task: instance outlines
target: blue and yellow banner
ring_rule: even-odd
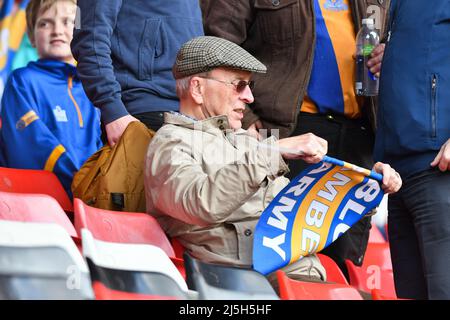
[[[30,0],[25,0],[19,1],[17,11],[14,7],[14,0],[4,0],[0,12],[0,98],[1,96],[8,76],[11,70],[12,63],[16,52],[19,48],[26,31],[26,20],[25,9],[29,1]]]
[[[381,175],[372,172],[332,158],[327,158],[330,162],[323,162],[310,166],[290,182],[272,201],[262,214],[256,227],[253,250],[253,265],[254,269],[265,275],[296,261],[303,257],[320,251],[329,245],[344,233],[366,214],[379,205],[384,194],[378,181],[368,177],[370,175],[380,179]]]

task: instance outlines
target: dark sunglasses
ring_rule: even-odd
[[[254,87],[254,81],[236,80],[230,82],[210,77],[206,77],[198,76],[201,78],[212,80],[226,84],[230,84],[234,86],[236,91],[239,93],[242,93],[245,89],[248,85],[251,91]]]

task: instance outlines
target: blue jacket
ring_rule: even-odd
[[[175,89],[175,81],[172,74],[172,68],[177,53],[182,44],[194,37],[203,35],[202,18],[198,0],[78,0],[80,23],[80,29],[75,28],[73,40],[71,44],[73,54],[78,63],[78,72],[88,96],[91,100],[102,111],[102,121],[106,124],[128,114],[134,115],[145,112],[179,110],[179,103]]]
[[[27,67],[15,70],[8,79],[2,99],[0,141],[6,166],[11,168],[42,169],[54,172],[59,178],[67,192],[71,196],[70,187],[73,175],[89,157],[102,146],[99,111],[95,108],[85,95],[82,85],[76,74],[76,68],[63,62],[48,60],[40,60],[36,62],[30,62]]]
[[[429,0],[398,0],[391,3],[390,38],[386,45],[381,71],[379,100],[378,125],[375,147],[375,160],[390,163],[403,177],[407,177],[430,168],[430,164],[437,154],[440,148],[450,137],[450,1],[434,1],[431,5]]]

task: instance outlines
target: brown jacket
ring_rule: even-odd
[[[226,116],[214,117],[194,123],[184,116],[166,113],[164,126],[156,133],[148,148],[145,172],[145,184],[147,207],[147,212],[156,218],[169,236],[177,238],[192,255],[204,261],[248,267],[252,266],[253,236],[255,227],[263,210],[278,193],[288,184],[289,180],[282,176],[289,170],[278,151],[260,147],[256,139],[246,134],[246,130],[231,133]],[[325,272],[318,258],[314,255],[305,258],[285,268],[288,273],[319,277],[325,280]],[[275,137],[262,141],[268,145],[275,143]]]
[[[204,18],[205,34],[223,37],[240,45],[256,57],[269,68],[267,74],[254,74],[256,85],[254,89],[255,101],[247,111],[244,121],[244,128],[253,123],[259,118],[263,123],[264,128],[280,128],[280,138],[288,136],[296,126],[297,118],[311,74],[315,42],[315,19],[313,6],[314,0],[200,0]],[[374,8],[379,8],[382,19],[380,34],[383,34],[386,15],[388,11],[390,0],[349,0],[356,33],[361,26],[361,19],[372,16]],[[371,99],[366,99],[363,110],[375,129],[375,101]]]

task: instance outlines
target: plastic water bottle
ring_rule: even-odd
[[[374,96],[378,95],[379,79],[371,72],[367,66],[367,62],[370,58],[370,55],[375,47],[379,44],[379,34],[375,28],[374,19],[362,19],[362,27],[357,35],[356,43],[356,62],[355,91],[357,96]]]

